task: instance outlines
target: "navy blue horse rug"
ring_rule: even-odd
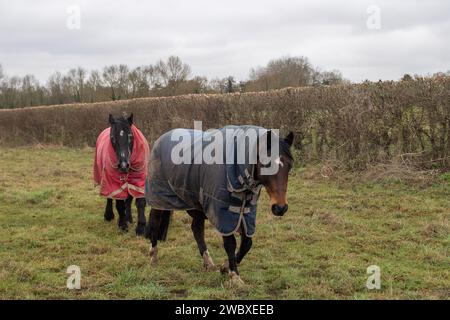
[[[246,134],[252,129],[260,138],[267,130],[261,127],[249,126],[228,126],[214,132],[183,129],[174,129],[164,134],[154,143],[149,166],[149,176],[146,193],[146,201],[153,209],[168,210],[190,210],[194,209],[203,211],[209,220],[222,235],[230,235],[240,230],[241,225],[247,236],[251,237],[255,233],[256,207],[262,185],[253,179],[256,168],[256,157],[258,145],[256,140],[246,138]],[[218,137],[222,140],[221,149],[211,148],[213,142],[218,143]],[[213,155],[213,160],[205,158],[205,154]],[[243,150],[241,146],[245,146],[244,156],[238,152]],[[232,136],[228,134],[234,132]]]

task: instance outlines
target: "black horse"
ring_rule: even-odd
[[[128,231],[128,223],[133,223],[131,207],[133,199],[132,191],[135,192],[136,187],[130,188],[134,186],[128,184],[127,180],[131,175],[136,174],[134,165],[131,162],[136,143],[145,143],[148,151],[148,145],[146,140],[140,136],[140,132],[133,124],[133,113],[128,117],[124,116],[114,117],[110,113],[109,118],[110,128],[105,129],[99,136],[97,140],[96,157],[94,164],[94,177],[97,183],[101,185],[119,183],[115,188],[116,192],[110,193],[111,190],[105,191],[101,190],[101,194],[107,198],[104,215],[105,221],[110,221],[114,219],[113,204],[113,199],[115,199],[117,212],[119,216],[118,225],[122,231]],[[142,196],[136,198],[135,204],[138,212],[138,222],[136,228],[136,235],[143,235],[146,222],[145,213],[146,203],[144,195],[142,190]],[[111,145],[115,155],[108,154],[108,152],[112,153],[110,147]],[[114,157],[117,162],[109,164]],[[137,139],[136,134],[139,134],[138,141],[134,141]],[[145,178],[147,169],[145,164],[145,174]]]
[[[271,211],[274,215],[281,216],[288,210],[286,196],[289,172],[293,165],[293,158],[290,150],[294,137],[292,132],[284,138],[277,138],[279,145],[279,158],[273,160],[279,164],[278,169],[273,175],[261,174],[262,168],[267,167],[267,163],[263,165],[258,156],[256,165],[252,168],[253,173],[249,180],[253,181],[253,191],[250,191],[250,195],[259,194],[260,186],[264,186],[270,196]],[[243,283],[239,275],[238,266],[249,251],[252,245],[252,238],[248,234],[249,223],[244,223],[239,219],[238,227],[233,231],[239,231],[241,238],[241,243],[239,249],[236,254],[237,243],[233,232],[226,234],[222,233],[224,248],[227,254],[228,258],[221,268],[221,272],[225,273],[229,273],[232,283],[238,284]],[[172,210],[161,210],[164,203],[158,205],[158,209],[153,208],[153,203],[149,202],[152,207],[150,214],[150,218],[146,227],[146,237],[150,238],[151,242],[150,256],[152,265],[157,263],[157,255],[158,251],[157,246],[158,240],[165,241],[172,213]],[[191,228],[206,270],[214,270],[215,266],[208,252],[204,237],[205,220],[208,218],[204,211],[197,208],[186,210],[189,215],[193,218]],[[181,189],[174,189],[171,183],[170,188],[176,193],[168,197],[178,197],[177,201],[181,201],[185,207],[192,207],[192,203],[188,197],[194,195],[187,185],[185,180]],[[157,141],[152,152],[152,162],[154,161],[154,157],[159,158],[155,161],[166,161],[160,154],[162,149],[155,150]],[[181,175],[174,166],[170,175]],[[270,151],[270,139],[267,139],[267,147]],[[191,172],[196,169],[190,168],[185,172]],[[149,199],[149,193],[147,189],[147,199]],[[212,175],[214,170],[208,171]],[[196,180],[197,173],[193,176]],[[255,203],[255,215],[257,197]],[[165,209],[175,209],[173,208],[162,208]],[[158,172],[153,174],[158,176]],[[149,180],[153,179],[150,175]]]

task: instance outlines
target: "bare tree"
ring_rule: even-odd
[[[2,93],[3,93],[3,104],[2,102],[3,107],[10,108],[15,108],[20,106],[21,81],[20,77],[14,76],[13,77],[9,77],[4,80]]]
[[[21,90],[20,99],[20,106],[34,106],[39,105],[43,103],[43,92],[41,88],[38,80],[32,75],[27,75],[22,78],[22,82],[20,90]]]
[[[294,87],[310,85],[313,83],[314,70],[308,59],[305,57],[299,56],[301,57],[285,57],[269,61],[266,67],[261,67],[251,70],[250,75],[249,87],[253,90],[262,90],[277,89],[291,86]]]
[[[91,71],[88,79],[86,83],[86,88],[88,92],[89,100],[89,102],[99,101],[99,96],[102,86],[102,80],[100,74],[97,70],[92,70],[94,71]]]
[[[161,86],[161,77],[157,66],[149,65],[144,68],[144,71],[147,79],[147,83],[149,87],[150,90],[153,89],[158,86]]]
[[[110,99],[114,101],[118,99],[119,83],[119,73],[118,66],[114,65],[110,65],[112,66],[106,66],[103,71],[103,79],[110,89],[111,93]]]
[[[225,93],[226,91],[226,78],[221,79],[219,78],[215,78],[211,80],[210,79],[209,86],[211,89],[212,90],[219,93]]]
[[[342,73],[338,70],[325,71],[321,72],[320,70],[316,69],[316,70],[313,77],[313,85],[335,85],[345,83],[349,81],[343,78]]]
[[[75,102],[83,102],[84,100],[85,80],[87,72],[86,70],[81,67],[77,67],[76,69],[71,69],[67,75],[67,79],[70,84],[72,95]]]
[[[85,83],[86,79],[87,71],[81,67],[78,67],[76,70],[76,76],[75,81],[76,79],[77,97],[79,102],[83,102],[85,98],[84,95],[85,87]]]
[[[128,93],[129,79],[128,74],[129,76],[129,69],[127,65],[121,64],[118,67],[118,96],[118,100],[125,98],[128,98]]]
[[[170,56],[165,60],[161,60],[156,63],[137,67],[130,70],[126,64],[105,66],[101,72],[94,70],[90,72],[81,67],[71,69],[65,74],[57,72],[50,76],[45,86],[41,86],[39,82],[34,76],[30,75],[23,77],[6,77],[0,64],[0,108],[6,107],[31,106],[39,104],[59,104],[77,102],[92,102],[151,96],[168,96],[180,94],[220,92],[218,93],[257,91],[275,89],[291,86],[320,85],[331,85],[346,82],[339,71],[335,70],[322,72],[318,69],[314,69],[306,57],[284,57],[270,61],[266,66],[251,69],[248,81],[237,82],[233,76],[222,78],[216,78],[209,81],[204,77],[197,77],[190,78],[191,67],[176,56]],[[436,74],[436,78],[450,74],[448,72]]]
[[[48,99],[49,99],[49,104],[61,104],[65,103],[65,99],[63,91],[62,76],[61,72],[56,72],[50,76],[47,82],[47,88],[49,92],[50,95]]]
[[[188,77],[191,71],[190,66],[182,62],[180,58],[176,56],[171,56],[167,59],[167,63],[161,60],[157,63],[156,67],[165,87],[169,89],[171,94],[176,94],[177,89],[181,82],[185,81]]]
[[[141,66],[137,67],[130,72],[129,72],[128,76],[130,88],[130,96],[134,98],[135,97],[141,97],[148,96],[150,88],[148,81],[148,76],[147,72],[148,72],[146,67]]]
[[[177,89],[177,94],[203,93],[207,93],[208,91],[208,82],[206,77],[203,77],[197,76],[192,79],[188,80],[186,80],[180,83]]]
[[[236,82],[233,76],[228,76],[226,79],[226,91],[227,93],[231,93],[235,91]]]

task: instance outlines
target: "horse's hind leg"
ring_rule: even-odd
[[[132,195],[128,195],[128,197],[125,201],[125,203],[126,209],[125,207],[126,215],[126,220],[127,222],[132,223],[133,221],[132,217],[131,206],[133,198],[133,196]]]
[[[116,208],[118,212],[119,216],[118,224],[119,228],[123,231],[128,231],[128,227],[126,217],[126,212],[125,214],[126,209],[125,206],[126,208],[125,200],[117,200],[116,198]]]
[[[156,265],[158,261],[157,252],[158,254],[157,242],[158,244],[158,239],[165,240],[165,234],[162,234],[168,231],[166,230],[161,230],[161,226],[163,226],[162,221],[163,223],[163,215],[171,215],[170,211],[160,210],[155,209],[151,208],[150,215],[148,223],[145,229],[145,234],[148,239],[149,237],[151,241],[150,260],[152,265]]]
[[[216,269],[213,261],[209,254],[205,241],[204,234],[205,220],[205,216],[203,212],[198,210],[188,210],[188,214],[192,216],[193,220],[191,226],[192,231],[195,239],[197,243],[200,254],[202,256],[205,270],[210,271]]]
[[[106,206],[104,214],[104,218],[106,221],[110,221],[114,219],[113,206],[113,200],[109,198],[108,197],[106,204]]]
[[[136,198],[136,204],[138,215],[138,222],[136,228],[136,235],[143,235],[144,233],[146,223],[145,210],[146,206],[146,202],[145,198]]]

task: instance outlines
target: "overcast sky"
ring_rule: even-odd
[[[313,64],[323,70],[340,69],[344,76],[353,81],[387,79],[398,79],[405,73],[424,74],[450,70],[450,0],[413,0],[369,1],[330,0],[326,1],[244,0],[191,0],[187,1],[163,0],[80,1],[20,0],[0,0],[0,63],[7,75],[23,75],[30,73],[43,80],[57,70],[64,72],[78,65],[90,69],[101,69],[104,65],[124,63],[132,67],[155,62],[170,55],[176,55],[192,66],[192,75],[205,75],[209,78],[233,75],[241,80],[247,78],[250,68],[266,64],[270,59],[288,55],[306,55]],[[70,10],[73,5],[80,7],[80,29],[76,29],[76,12]]]

